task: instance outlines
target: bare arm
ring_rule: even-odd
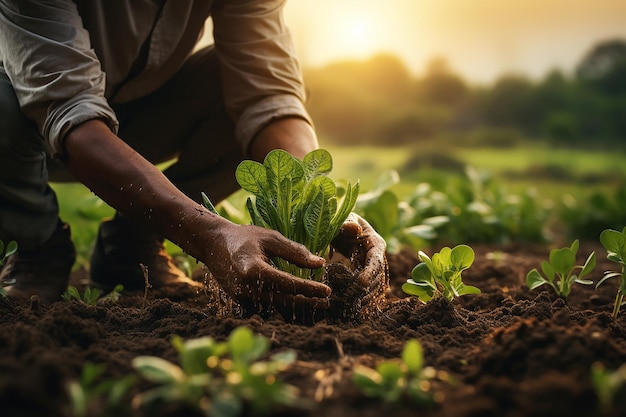
[[[330,289],[322,284],[297,278],[274,268],[269,264],[269,257],[280,256],[303,267],[314,268],[323,265],[324,260],[313,255],[302,246],[285,238],[277,232],[256,227],[236,225],[210,212],[180,192],[160,171],[113,134],[105,124],[98,120],[90,120],[73,129],[66,138],[64,163],[77,178],[110,205],[136,221],[143,221],[183,248],[189,254],[205,264],[213,274],[234,297],[244,299],[269,297],[280,302],[282,297],[268,294],[273,293],[283,294],[286,303],[296,300],[323,306],[325,301],[317,299],[329,296]],[[265,284],[259,288],[259,279]]]
[[[310,124],[301,118],[295,117],[287,117],[275,120],[259,131],[252,141],[249,151],[251,158],[260,162],[264,159],[265,155],[274,149],[282,149],[287,151],[295,157],[301,159],[308,153],[318,148],[318,141],[314,130]]]

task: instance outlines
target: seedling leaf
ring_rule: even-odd
[[[416,340],[412,339],[407,342],[404,347],[402,353],[402,360],[406,365],[410,373],[414,374],[418,374],[422,370],[423,364],[423,352],[421,344]]]
[[[201,195],[203,202],[204,207],[205,207],[210,211],[215,214],[219,214],[214,206],[208,197],[203,191],[201,194]]]
[[[533,290],[545,284],[550,284],[550,282],[543,278],[540,273],[535,269],[533,269],[527,274],[526,279],[526,283],[530,290]]]
[[[600,235],[600,241],[601,243],[609,253],[613,255],[615,262],[626,262],[626,237],[624,234],[612,229],[607,229],[602,231]]]
[[[599,285],[604,282],[609,278],[617,276],[620,278],[619,286],[615,300],[612,317],[616,319],[626,294],[626,226],[621,233],[615,230],[607,229],[601,232],[600,237],[601,244],[608,250],[607,259],[620,265],[622,271],[606,271],[604,278],[596,285]]]
[[[582,278],[594,270],[596,265],[596,259],[595,252],[591,253],[582,266],[576,266],[576,259],[580,241],[576,240],[568,247],[550,250],[549,259],[542,261],[541,267],[544,277],[535,268],[528,272],[526,278],[526,285],[532,290],[546,284],[550,286],[558,296],[566,298],[571,292],[573,283],[588,285],[592,285],[593,281]],[[574,274],[577,270],[581,270],[578,275]]]
[[[255,161],[249,160],[245,160],[241,162],[236,170],[235,176],[242,189],[258,196],[264,194],[264,185],[267,181],[267,177],[265,167],[261,164]]]
[[[185,379],[185,373],[181,368],[166,360],[158,357],[148,356],[140,356],[133,359],[132,362],[133,367],[146,379],[151,382],[162,384],[181,382]]]
[[[461,295],[481,293],[477,287],[467,286],[463,283],[461,273],[469,268],[473,262],[475,257],[473,249],[466,245],[458,245],[452,249],[448,247],[443,248],[431,258],[422,251],[418,251],[418,257],[422,262],[415,266],[412,272],[412,277],[402,287],[403,291],[410,295],[417,295],[422,301],[427,302],[438,296],[443,296],[449,301]]]
[[[432,385],[428,381],[439,374],[431,368],[424,368],[422,347],[416,339],[410,339],[404,346],[401,359],[381,362],[374,369],[360,365],[356,365],[353,370],[353,382],[365,396],[379,398],[389,404],[394,404],[404,400],[412,402],[415,406],[424,406],[431,405],[433,401]]]
[[[332,159],[328,151],[321,149],[317,149],[307,154],[303,159],[305,177],[306,181],[310,181],[314,178],[328,173],[332,171],[333,165]]]
[[[455,270],[460,272],[467,269],[471,266],[474,261],[475,256],[474,252],[470,246],[464,245],[459,245],[450,250],[450,262],[452,266],[454,266]]]
[[[238,327],[230,334],[228,341],[228,348],[233,360],[247,364],[252,362],[267,352],[269,348],[269,341],[261,335],[254,335],[250,329],[246,327]]]

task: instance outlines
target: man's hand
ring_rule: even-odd
[[[357,268],[358,276],[358,284],[365,288],[372,289],[388,285],[388,278],[387,265],[385,253],[386,247],[386,242],[371,226],[367,221],[355,213],[350,213],[340,230],[339,235],[332,241],[332,248],[350,260],[353,266]]]
[[[348,258],[353,280],[347,280],[341,276],[340,270],[332,271],[328,274],[329,284],[333,289],[334,294],[331,298],[331,304],[336,303],[335,309],[343,310],[340,314],[352,317],[365,317],[379,309],[389,288],[389,275],[386,257],[386,242],[369,224],[366,220],[354,213],[350,213],[340,230],[339,234],[333,241],[331,247],[336,253],[330,259]],[[335,294],[340,291],[345,294]]]
[[[229,222],[220,226],[217,240],[211,242],[210,251],[205,257],[207,267],[215,279],[228,294],[248,312],[277,311],[288,317],[298,312],[308,312],[326,309],[329,303],[330,288],[320,282],[298,278],[276,268],[270,264],[270,257],[280,257],[303,268],[318,268],[324,266],[325,260],[312,254],[302,245],[287,239],[278,232],[251,225],[236,225]]]

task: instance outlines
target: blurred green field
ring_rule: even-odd
[[[371,190],[379,178],[388,170],[398,170],[400,182],[391,188],[398,196],[409,195],[420,182],[428,182],[435,188],[441,188],[455,176],[463,176],[463,166],[469,165],[489,173],[511,193],[520,193],[531,188],[535,189],[539,197],[546,198],[556,201],[565,198],[583,199],[598,191],[610,193],[626,185],[626,166],[623,162],[625,156],[621,153],[566,149],[552,149],[539,145],[528,145],[505,149],[483,148],[477,149],[454,147],[439,149],[431,143],[421,147],[349,147],[327,146],[333,157],[334,167],[331,176],[336,180],[361,181],[361,193]],[[62,219],[70,223],[79,254],[78,265],[85,266],[96,234],[97,226],[101,220],[112,215],[114,211],[81,184],[52,184],[58,195]],[[234,194],[228,201],[235,208],[243,211],[246,194],[240,191]],[[168,248],[172,253],[180,250],[170,243]]]
[[[622,152],[592,151],[577,149],[555,149],[537,144],[504,149],[492,148],[473,148],[450,147],[438,148],[430,143],[421,148],[393,147],[389,148],[375,147],[327,147],[334,159],[333,178],[354,180],[359,179],[363,190],[368,190],[375,184],[376,180],[385,170],[396,169],[400,174],[400,183],[394,189],[400,194],[411,191],[418,182],[445,183],[448,175],[462,175],[458,168],[466,165],[488,172],[511,192],[518,193],[532,187],[542,196],[557,199],[566,194],[585,197],[596,191],[613,192],[618,188],[626,186],[626,171],[625,156]],[[406,165],[413,159],[423,164],[407,168]],[[443,156],[447,159],[438,166],[435,160],[440,160]],[[452,161],[459,163],[458,167]]]

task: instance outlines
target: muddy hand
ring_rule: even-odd
[[[219,253],[213,253],[210,258],[214,261],[206,265],[224,290],[249,313],[272,310],[287,314],[293,310],[304,311],[328,308],[330,288],[322,283],[298,278],[276,268],[269,262],[272,257],[280,257],[303,268],[318,268],[324,265],[324,259],[310,253],[305,247],[286,238],[276,231],[248,225],[231,225],[220,234],[222,241],[212,246]]]
[[[367,221],[355,213],[350,213],[340,230],[339,235],[332,241],[332,248],[350,260],[352,268],[358,277],[358,284],[365,289],[372,296],[377,296],[388,290],[389,282],[389,276],[387,262],[385,254],[386,242],[372,227]]]

